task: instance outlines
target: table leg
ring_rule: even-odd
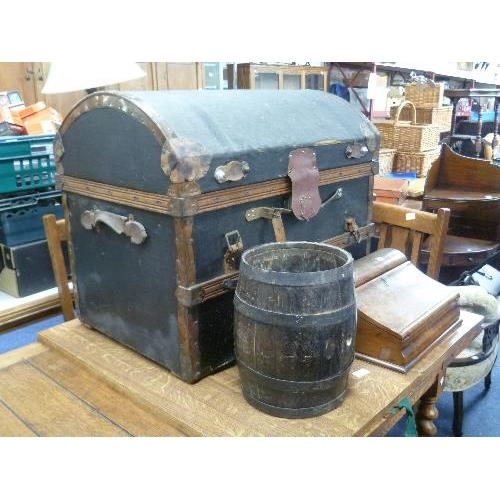
[[[436,436],[437,430],[436,426],[433,421],[438,417],[439,413],[435,405],[441,391],[440,377],[438,377],[431,387],[425,392],[420,401],[416,415],[416,422],[418,434],[419,436],[428,437]]]

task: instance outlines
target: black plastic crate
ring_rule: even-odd
[[[63,208],[61,204],[61,195],[60,191],[51,191],[49,192],[34,193],[24,196],[7,198],[0,201],[0,243],[10,246],[19,245],[40,240],[45,239],[45,235],[42,217],[46,214],[53,213],[58,219],[64,216]]]

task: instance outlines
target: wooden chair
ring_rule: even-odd
[[[447,233],[450,214],[449,208],[441,208],[435,213],[426,212],[397,205],[374,201],[372,219],[378,230],[378,249],[387,248],[395,248],[404,253],[415,266],[421,265],[421,251],[425,241],[429,248],[429,256],[426,273],[431,278],[438,280],[443,256],[444,241]]]
[[[68,278],[68,273],[66,268],[62,246],[63,242],[68,240],[68,233],[65,219],[56,219],[55,214],[47,214],[42,217],[55,279],[59,292],[63,316],[65,321],[68,321],[75,318],[72,295],[69,285]]]

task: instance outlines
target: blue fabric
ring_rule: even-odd
[[[23,346],[36,341],[38,333],[43,330],[61,323],[65,320],[62,315],[57,315],[19,328],[10,332],[4,334],[0,334],[0,354]]]
[[[340,97],[349,102],[350,102],[350,98],[349,89],[345,86],[341,84],[337,83],[334,83],[330,85],[329,92]]]
[[[492,372],[492,384],[490,390],[486,391],[482,382],[464,392],[464,405],[463,436],[474,437],[500,437],[498,410],[500,403],[500,392],[497,387],[500,380],[500,357],[496,362]],[[453,419],[453,401],[451,392],[442,392],[436,404],[438,416],[435,422],[438,431],[435,437],[453,437],[452,423]],[[403,417],[385,436],[401,438],[405,436],[405,420]]]

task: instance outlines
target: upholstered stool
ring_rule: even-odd
[[[484,380],[485,390],[488,390],[491,384],[491,372],[496,359],[498,347],[498,338],[500,318],[500,299],[488,294],[483,288],[473,285],[452,287],[460,294],[459,303],[461,308],[484,316],[483,330],[455,359],[446,369],[443,390],[453,393],[454,410],[453,423],[453,432],[455,436],[462,436],[463,406],[463,391]]]

